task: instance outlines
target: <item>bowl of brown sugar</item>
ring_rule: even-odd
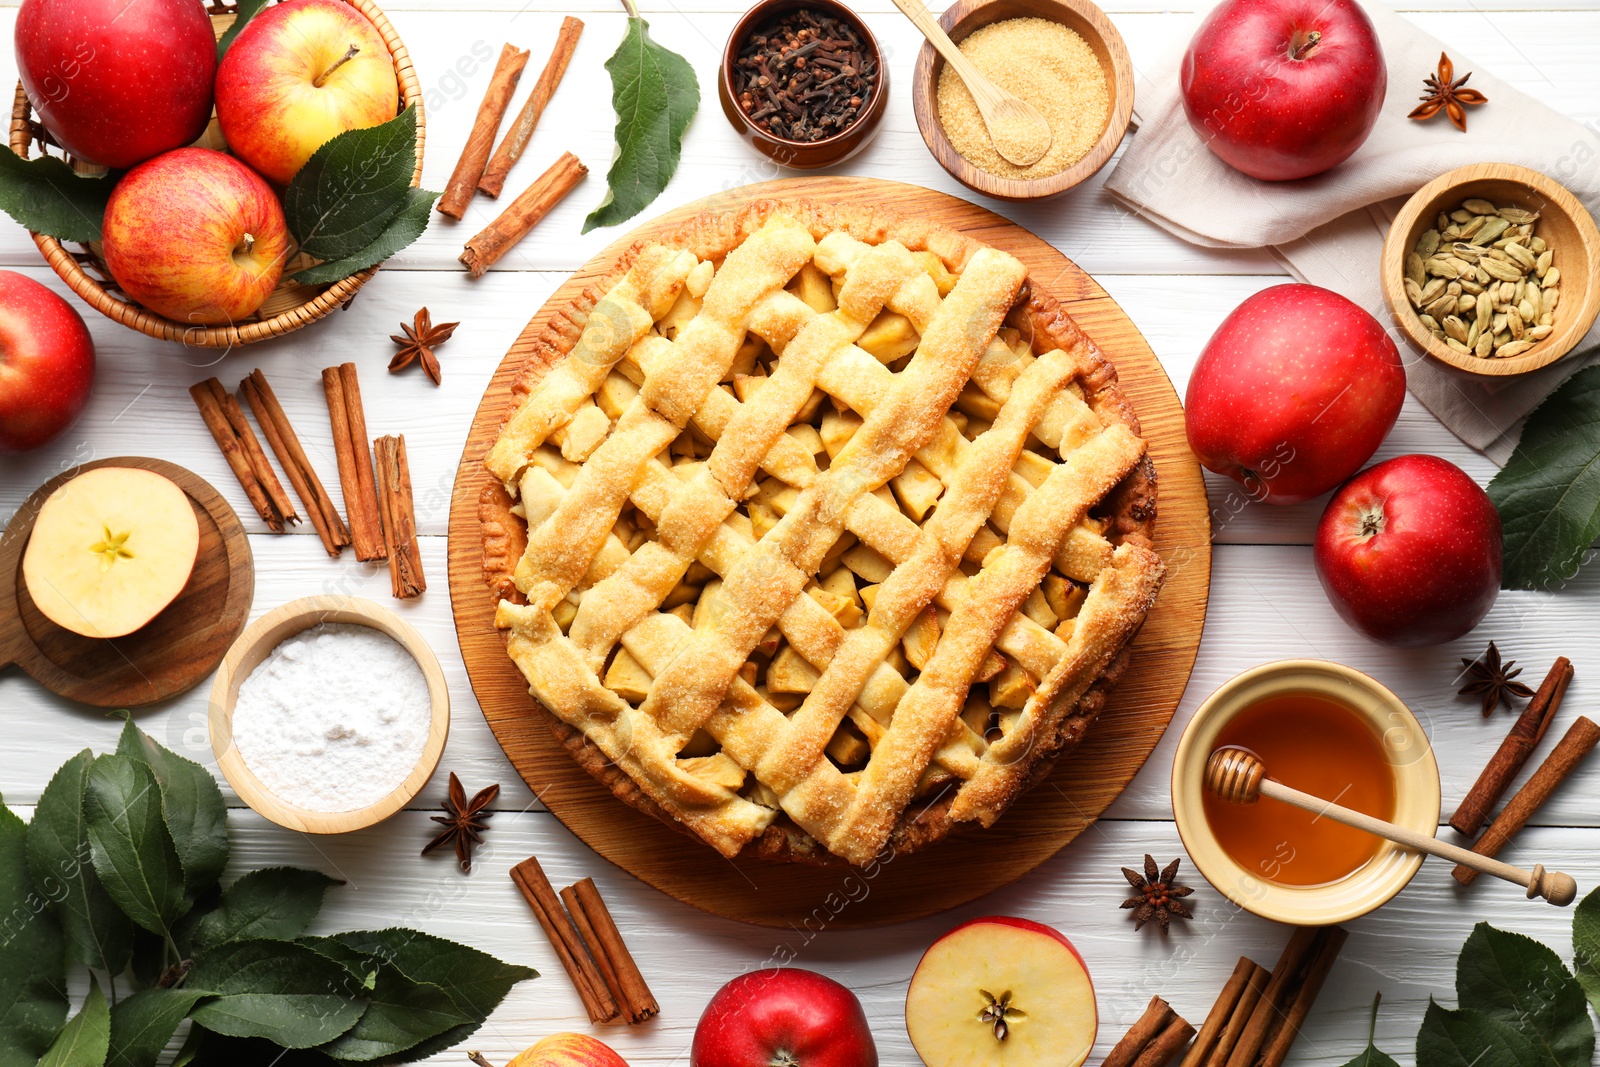
[[[1129,125],[1133,103],[1133,71],[1124,41],[1103,11],[1088,0],[957,0],[938,20],[965,56],[996,84],[1032,105],[1045,117],[1053,137],[1049,149],[1036,162],[1024,167],[1006,161],[995,148],[969,89],[928,43],[922,46],[913,73],[913,108],[924,142],[944,169],[968,188],[1002,200],[1034,200],[1059,195],[1095,173],[1111,158]]]

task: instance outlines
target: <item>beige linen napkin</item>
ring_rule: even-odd
[[[1348,161],[1322,175],[1294,182],[1260,182],[1231,169],[1209,151],[1187,123],[1178,86],[1179,55],[1173,55],[1154,78],[1138,84],[1142,124],[1106,184],[1108,190],[1139,213],[1192,244],[1221,248],[1269,247],[1296,278],[1340,292],[1389,324],[1377,272],[1387,225],[1406,196],[1447,169],[1476,162],[1511,162],[1537,169],[1566,185],[1593,212],[1600,211],[1600,136],[1503,82],[1469,56],[1451,53],[1457,75],[1472,71],[1470,85],[1486,93],[1489,103],[1468,109],[1468,133],[1460,133],[1442,114],[1423,124],[1406,118],[1445,46],[1375,0],[1362,0],[1383,44],[1389,75],[1383,111],[1369,139]],[[1595,358],[1587,350],[1600,339],[1599,325],[1573,355],[1541,371],[1500,382],[1464,374],[1422,357],[1408,346],[1396,326],[1390,328],[1406,360],[1410,391],[1464,442],[1501,463],[1512,452],[1522,419],[1566,377]]]

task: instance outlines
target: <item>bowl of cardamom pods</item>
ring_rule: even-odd
[[[1587,210],[1566,188],[1540,172],[1512,164],[1482,163],[1450,170],[1423,187],[1406,202],[1389,229],[1382,255],[1382,286],[1392,316],[1416,348],[1443,363],[1475,375],[1500,377],[1524,374],[1561,360],[1582,340],[1600,313],[1600,231]]]

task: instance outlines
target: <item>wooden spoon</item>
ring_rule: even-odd
[[[1433,837],[1341,806],[1266,778],[1264,762],[1247,750],[1232,746],[1215,749],[1208,759],[1204,780],[1205,788],[1224,800],[1250,805],[1262,794],[1423,853],[1438,856],[1525,887],[1529,898],[1538,896],[1561,908],[1573,903],[1578,889],[1572,876],[1536,865],[1531,872],[1439,840]]]
[[[920,0],[894,0],[895,4],[913,23],[962,79],[973,96],[994,146],[1001,157],[1019,167],[1029,166],[1043,157],[1053,141],[1053,135],[1046,119],[1036,108],[997,85],[982,73],[959,49]]]

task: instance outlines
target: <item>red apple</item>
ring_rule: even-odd
[[[1192,127],[1218,157],[1242,173],[1263,180],[1291,180],[1319,174],[1344,161],[1364,143],[1377,121],[1386,93],[1387,69],[1374,26],[1356,0],[1223,0],[1203,22],[1182,59],[1180,82],[1185,110]]]
[[[111,274],[128,295],[151,310],[179,322],[207,325],[236,322],[253,313],[276,287],[290,244],[283,211],[270,185],[233,157],[207,149],[184,147],[142,164],[119,181],[109,200],[103,223],[104,256]]]
[[[772,968],[745,973],[724,985],[711,999],[698,1022],[690,1055],[690,1067],[877,1067],[878,1055],[865,1014],[855,994],[839,983],[816,972],[790,968]]]
[[[372,24],[355,8],[341,0],[290,0],[264,9],[244,29],[227,50],[216,76],[217,117],[230,150],[270,180],[284,186],[322,144],[343,131],[377,125],[396,116],[398,96],[396,73],[388,49]]]
[[[95,368],[95,349],[82,317],[64,299],[36,281],[14,271],[0,269],[0,450],[23,451],[41,446],[59,435],[77,419],[90,394]]]
[[[1407,647],[1441,644],[1466,634],[1484,618],[1496,599],[1502,575],[1502,531],[1499,515],[1487,494],[1461,468],[1435,456],[1410,454],[1380,463],[1354,477],[1330,500],[1316,531],[1314,556],[1317,573],[1335,609],[1346,622],[1369,637],[1384,644]]]
[[[629,1067],[622,1057],[604,1043],[592,1037],[574,1033],[558,1033],[543,1039],[519,1054],[508,1063],[506,1067]]]
[[[14,39],[20,78],[44,125],[62,147],[77,158],[120,170],[194,141],[204,131],[212,112],[212,89],[216,66],[216,44],[210,21],[201,0],[24,0],[17,15]]]
[[[1397,420],[1407,383],[1396,345],[1376,319],[1353,302],[1328,290],[1305,284],[1283,284],[1250,296],[1224,320],[1203,350],[1190,379],[1185,402],[1189,445],[1206,468],[1241,482],[1254,498],[1279,505],[1301,502],[1327,492],[1359,469],[1372,455]]]
[[[917,966],[906,995],[906,1025],[912,1044],[927,1067],[962,1067],[1002,1063],[1016,1067],[1079,1067],[1090,1054],[1099,1026],[1093,986],[1081,955],[1064,935],[1048,926],[1023,918],[990,916],[957,926],[932,944]]]

